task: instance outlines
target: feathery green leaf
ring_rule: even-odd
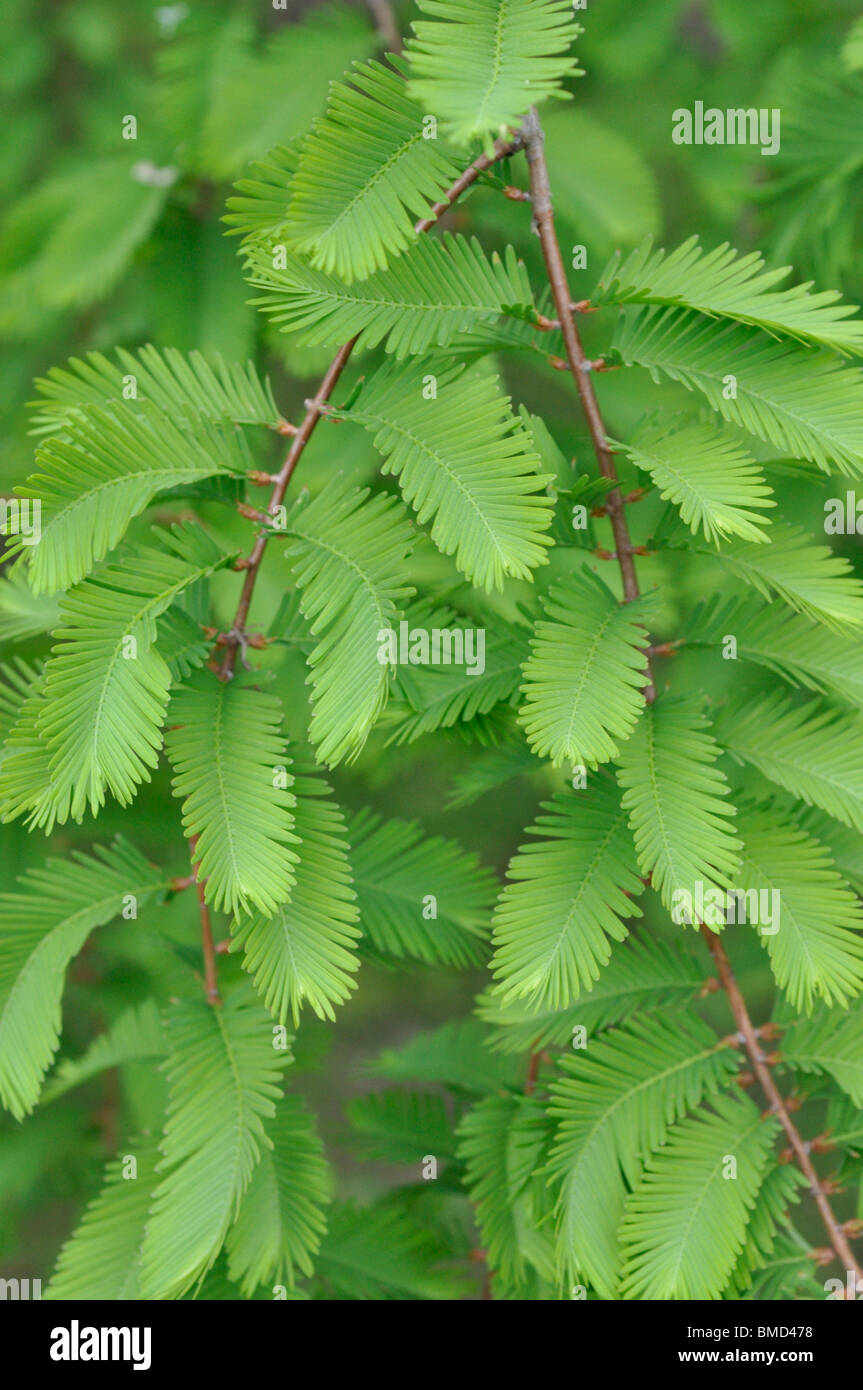
[[[150,865],[133,847],[119,838],[110,849],[96,849],[93,857],[75,852],[70,860],[50,859],[42,869],[30,869],[19,881],[18,890],[0,894],[0,1101],[19,1119],[32,1110],[57,1047],[61,1024],[61,1002],[66,967],[94,929],[118,917],[130,903],[135,903],[138,911],[168,885],[164,875]]]
[[[351,858],[363,932],[373,955],[388,961],[410,960],[459,966],[477,965],[484,959],[490,914],[497,886],[494,876],[455,841],[429,835],[416,823],[397,820],[384,820],[368,812],[359,812],[349,823]]]
[[[302,1005],[307,1002],[318,1017],[334,1019],[334,1007],[345,1002],[356,984],[352,977],[359,964],[355,948],[360,934],[349,856],[350,852],[343,814],[331,800],[331,787],[319,776],[304,768],[295,778],[294,830],[301,845],[289,902],[280,903],[271,917],[256,913],[234,925],[231,951],[243,951],[243,967],[252,975],[257,992],[275,1018],[284,1024],[290,1014],[296,1026]]]
[[[461,170],[441,140],[427,137],[422,108],[408,95],[403,76],[404,64],[398,59],[391,59],[393,70],[376,61],[354,65],[345,81],[332,83],[326,115],[316,122],[301,149],[298,168],[290,187],[290,202],[283,234],[288,249],[309,254],[313,266],[349,284],[383,268],[415,239],[414,219],[425,217]]]
[[[687,310],[648,308],[624,312],[615,339],[616,352],[625,363],[645,366],[657,382],[662,375],[704,394],[712,407],[727,420],[784,452],[815,463],[826,472],[837,470],[852,477],[863,477],[863,378],[858,370],[841,365],[834,355],[787,342],[778,343],[765,334],[746,325],[730,324],[724,327]]]
[[[638,303],[692,308],[712,317],[727,318],[752,325],[777,336],[787,336],[844,352],[863,353],[863,321],[854,317],[858,306],[840,303],[839,291],[812,292],[812,281],[778,290],[774,287],[791,273],[791,266],[767,270],[761,253],[755,252],[740,256],[727,242],[706,253],[694,235],[670,253],[654,248],[650,237],[622,262],[618,251],[606,267],[592,299],[595,303]]]
[[[618,1233],[627,1187],[633,1187],[649,1154],[665,1142],[670,1125],[728,1082],[739,1061],[698,1018],[670,1020],[656,1014],[645,1020],[636,1019],[592,1042],[583,1055],[561,1059],[564,1077],[553,1085],[552,1117],[560,1122],[549,1168],[560,1185],[558,1204],[558,1257],[564,1279],[579,1282],[584,1274],[602,1298],[615,1298],[621,1269]]]
[[[715,765],[719,750],[709,731],[709,724],[693,700],[660,700],[646,709],[633,735],[620,752],[618,774],[642,872],[651,876],[652,885],[670,911],[679,890],[692,894],[699,880],[707,887],[728,885],[739,865],[739,843],[728,823],[736,812],[727,800],[728,789],[725,777]]]
[[[207,670],[197,673],[172,696],[167,751],[174,770],[174,795],[183,798],[183,823],[187,836],[196,838],[192,857],[208,903],[237,916],[256,909],[270,917],[289,899],[296,877],[297,837],[294,833],[293,798],[286,742],[281,730],[282,708],[276,696],[254,687],[254,676],[236,675],[231,682],[222,682]]]
[[[518,718],[537,757],[551,758],[556,766],[566,762],[593,767],[617,755],[620,741],[628,739],[644,706],[643,688],[647,680],[645,648],[647,635],[640,618],[646,606],[644,600],[621,606],[598,577],[587,571],[568,575],[561,584],[552,587],[543,602],[545,617],[537,623],[529,657],[524,665],[523,702]]]
[[[599,778],[591,792],[556,796],[526,833],[542,838],[521,848],[508,867],[509,882],[494,913],[494,973],[498,981],[494,989],[504,1003],[525,998],[533,1009],[563,1009],[591,990],[611,956],[611,941],[621,941],[627,934],[626,919],[642,915],[634,899],[643,891],[625,811],[613,782]]]
[[[418,0],[419,10],[432,19],[413,21],[414,36],[406,45],[410,64],[409,91],[441,122],[446,135],[461,145],[480,137],[487,145],[519,124],[529,107],[551,97],[570,99],[561,82],[582,74],[569,48],[582,31],[574,19],[570,0]]]
[[[621,1237],[625,1260],[621,1290],[622,1296],[657,1300],[718,1298],[743,1247],[748,1220],[763,1180],[778,1122],[770,1116],[765,1120],[752,1102],[745,1096],[713,1098],[716,1114],[703,1112],[686,1118],[672,1130],[664,1147],[647,1160],[642,1179],[627,1202]],[[735,1161],[733,1180],[729,1180],[731,1158]]]
[[[320,763],[334,766],[345,758],[354,761],[387,703],[390,665],[381,660],[381,635],[394,628],[401,607],[414,591],[402,582],[413,540],[406,515],[397,499],[385,494],[369,498],[367,491],[332,484],[311,502],[292,512],[287,525],[294,542],[286,553],[293,561],[302,612],[318,642],[308,659],[313,707],[309,733]]]
[[[695,423],[675,427],[656,421],[642,426],[630,442],[619,446],[637,468],[649,473],[664,499],[670,499],[693,534],[701,530],[708,541],[717,543],[722,539],[735,535],[754,543],[770,540],[763,528],[767,520],[758,513],[776,504],[759,466],[748,452],[721,430]]]
[[[357,420],[373,433],[375,446],[386,459],[381,472],[397,477],[406,501],[416,510],[420,524],[431,523],[431,537],[443,554],[454,555],[457,567],[478,587],[501,589],[506,576],[530,580],[534,568],[546,562],[545,548],[552,542],[545,534],[552,521],[552,504],[543,491],[550,478],[540,472],[540,462],[529,437],[491,377],[451,367],[434,374],[434,394],[425,391],[425,364],[412,363],[398,367],[385,366],[364,388],[352,409],[338,412],[339,418]]]
[[[313,346],[342,344],[362,331],[364,348],[384,342],[387,351],[400,359],[446,345],[457,335],[511,313],[519,319],[534,314],[532,292],[524,266],[510,246],[501,258],[496,252],[487,257],[477,240],[446,234],[439,240],[423,236],[387,268],[347,287],[339,277],[323,272],[298,255],[275,258],[267,247],[255,245],[249,255],[246,276],[252,286],[265,292],[254,301],[282,331],[295,334],[295,341]]]
[[[160,1177],[141,1250],[140,1299],[175,1299],[190,1289],[211,1266],[237,1213],[263,1149],[271,1146],[264,1123],[273,1117],[281,1095],[280,1076],[288,1056],[274,1047],[269,1016],[241,990],[234,993],[218,1008],[203,1001],[177,1004],[165,1018],[170,1051],[166,1066],[170,1096],[158,1170]]]

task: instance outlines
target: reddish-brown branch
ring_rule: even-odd
[[[377,30],[384,42],[388,51],[395,54],[401,54],[403,46],[395,15],[389,0],[367,0],[368,6],[374,20]]]
[[[271,516],[282,503],[295,468],[321,417],[322,411],[341,376],[357,340],[358,335],[341,346],[322,379],[297,432],[293,437],[290,449],[276,480],[267,510]],[[231,632],[234,639],[225,654],[220,673],[222,680],[230,679],[233,673],[258,575],[270,533],[264,530],[258,537],[248,560],[243,587]]]
[[[340,347],[323,377],[314,396],[307,404],[305,415],[298,429],[286,424],[280,432],[291,435],[291,446],[279,473],[275,476],[267,513],[271,518],[282,504],[295,469],[324,411],[349,359],[357,340],[357,335]],[[224,646],[225,652],[218,674],[222,680],[229,680],[233,675],[238,654],[251,644],[246,632],[246,626],[260,568],[271,531],[263,530],[259,535],[249,556],[239,567],[245,576],[232,628],[217,641],[217,649]],[[432,209],[430,215],[414,224],[418,233],[425,233],[481,175],[495,163],[520,148],[519,137],[497,142],[490,154],[479,155]],[[200,911],[205,972],[205,991],[211,1003],[220,1003],[216,971],[216,956],[209,910],[204,897],[204,885],[195,877]],[[253,481],[263,483],[265,475],[256,470]],[[194,868],[194,841],[193,837],[190,845]]]
[[[770,1112],[777,1116],[787,1136],[794,1155],[807,1180],[833,1250],[843,1263],[846,1270],[853,1270],[856,1279],[863,1279],[863,1272],[852,1251],[842,1227],[835,1217],[824,1191],[824,1186],[811,1161],[808,1147],[791,1119],[787,1104],[776,1086],[759,1043],[758,1032],[753,1025],[743,996],[720,938],[706,926],[702,924],[701,931],[712,954],[738,1029],[742,1037],[753,1070],[770,1104]]]
[[[555,228],[549,177],[545,158],[543,132],[534,108],[523,124],[522,133],[529,166],[533,214],[566,348],[567,362],[579,393],[601,474],[617,485],[618,476],[590,376],[592,364],[587,361],[572,315],[572,301]],[[786,1134],[797,1162],[805,1175],[834,1252],[859,1280],[863,1275],[848,1242],[845,1231],[834,1216],[821,1181],[811,1161],[808,1148],[791,1119],[788,1106],[774,1082],[742,994],[719,937],[704,925],[701,930],[716,962],[720,978],[755,1074]],[[618,485],[608,493],[605,506],[612,527],[625,598],[628,602],[640,595],[634,557],[644,549],[632,545],[625,513],[625,502]],[[538,1056],[531,1056],[528,1089],[532,1089]],[[656,698],[652,678],[645,693],[648,702]]]
[[[590,376],[592,366],[584,351],[573,316],[573,302],[556,232],[548,169],[545,156],[543,132],[535,109],[531,109],[522,126],[522,134],[530,172],[531,194],[534,223],[539,236],[548,277],[566,350],[567,364],[576,386],[583,408],[600,472],[615,485],[604,500],[614,536],[616,557],[620,569],[625,600],[630,601],[640,596],[634,557],[635,552],[630,535],[613,455],[607,443],[607,435]],[[648,669],[648,682],[645,692],[648,701],[655,699],[655,688]]]
[[[308,402],[304,418],[292,440],[290,449],[276,480],[267,510],[271,516],[282,503],[293,473],[345,367],[357,340],[359,334],[339,348],[313,398]],[[224,680],[230,679],[234,670],[238,652],[242,646],[249,610],[270,532],[264,531],[259,536],[245,566],[245,578],[234,622],[229,634],[232,639],[222,662],[220,676]],[[520,147],[518,137],[508,141],[498,141],[490,155],[480,155],[453,184],[440,202],[434,205],[429,215],[415,223],[417,233],[427,232],[465,191],[492,165]]]
[[[538,1050],[531,1053],[524,1090],[526,1095],[530,1095],[534,1092],[542,1058],[542,1052]]]

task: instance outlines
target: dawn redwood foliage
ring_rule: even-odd
[[[147,346],[74,358],[38,379],[36,467],[19,503],[41,519],[39,541],[12,526],[2,608],[27,650],[3,666],[0,813],[44,835],[126,806],[124,837],[31,868],[0,899],[0,1100],[18,1121],[108,1069],[164,1086],[131,1106],[100,1190],[62,1250],[47,1296],[78,1299],[470,1297],[480,1250],[491,1297],[534,1300],[824,1297],[824,1277],[863,1277],[851,1246],[862,1225],[839,1204],[817,1154],[832,1153],[831,1173],[859,1180],[863,1093],[863,584],[812,524],[784,514],[785,481],[796,471],[863,481],[863,322],[841,298],[723,245],[638,246],[591,271],[558,229],[567,209],[543,135],[546,114],[579,91],[571,0],[422,0],[404,54],[355,61],[302,137],[277,147],[238,182],[223,221],[249,296],[275,331],[332,359],[297,417],[289,421],[269,381],[244,357]],[[475,1013],[380,1054],[366,1069],[383,1087],[352,1101],[349,1116],[361,1154],[411,1166],[413,1179],[367,1207],[338,1201],[314,1118],[291,1085],[291,1061],[306,1018],[333,1020],[362,982],[362,959],[389,966],[488,967]],[[377,729],[394,745],[465,736],[456,801],[509,794],[513,778],[539,772],[546,794],[500,884],[472,852],[407,820],[340,808],[330,774],[370,758]],[[94,933],[144,933],[160,987],[117,1011],[83,1051],[60,1046],[64,973]],[[136,846],[136,797],[167,763],[175,799],[161,809],[187,836],[191,870],[178,878]],[[584,437],[575,468],[563,453],[532,386],[565,370]],[[757,938],[771,967],[773,998],[747,999],[728,957],[742,933]],[[500,233],[484,243],[458,230],[461,199],[496,198]],[[379,478],[357,487],[339,460],[366,434],[379,459]],[[198,925],[196,952],[159,925],[166,911]],[[813,1202],[822,1226],[820,1252],[796,1224]],[[311,438],[333,465],[303,481]],[[230,131],[198,132],[216,166]],[[244,518],[246,543],[213,520],[222,509]],[[168,66],[182,108],[183,49]],[[362,374],[345,387],[351,355],[362,354]]]

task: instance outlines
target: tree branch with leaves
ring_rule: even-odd
[[[35,470],[20,498],[41,511],[39,544],[11,535],[1,588],[0,639],[21,642],[0,685],[0,814],[63,843],[0,899],[0,1102],[24,1126],[93,1077],[116,1066],[135,1098],[120,1117],[123,1149],[61,1252],[48,1297],[85,1299],[454,1298],[645,1300],[823,1298],[833,1257],[857,1280],[859,1222],[841,1189],[858,1181],[863,1089],[863,657],[863,585],[848,558],[815,534],[813,478],[863,478],[863,321],[842,298],[728,246],[657,249],[649,236],[605,264],[560,249],[587,214],[553,150],[555,107],[609,154],[608,192],[619,153],[582,112],[570,0],[423,0],[403,52],[370,59],[376,37],[353,12],[299,23],[293,41],[362,48],[309,124],[253,163],[229,193],[224,221],[268,344],[294,355],[303,408],[283,409],[260,363],[140,343],[76,357],[37,380]],[[348,1118],[361,1159],[408,1165],[411,1179],[365,1206],[341,1199],[314,1120],[291,1085],[315,1039],[377,968],[487,971],[475,1010],[365,1060],[378,1088],[349,1102]],[[145,985],[81,1052],[63,1034],[61,1004],[67,972],[90,937]],[[437,766],[454,774],[444,814],[516,811],[524,836],[493,832],[488,861],[508,865],[505,882],[454,834],[418,822],[412,779]],[[169,127],[197,106],[202,57],[216,76],[240,39],[237,18],[209,44],[204,20],[168,55],[160,81]],[[141,801],[151,794],[188,839],[193,874],[151,864]],[[194,177],[218,178],[234,142],[211,111],[190,154]],[[69,851],[69,830],[121,811],[130,840]],[[256,67],[241,43],[233,81],[253,105]],[[828,1247],[810,1243],[805,1189],[827,1231]],[[264,76],[281,62],[277,42],[257,55]],[[162,1087],[138,1094],[142,1062]]]

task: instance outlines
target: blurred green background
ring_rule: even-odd
[[[0,143],[0,491],[9,494],[32,470],[27,407],[34,379],[75,353],[148,343],[254,360],[269,373],[283,414],[296,420],[329,354],[295,348],[257,314],[222,219],[232,183],[273,146],[302,133],[325,102],[328,83],[354,61],[383,51],[369,6],[354,4],[186,3],[158,6],[143,0],[5,0],[0,76],[5,138]],[[586,245],[588,268],[572,277],[576,297],[589,295],[610,252],[635,246],[647,232],[669,247],[697,231],[708,248],[726,239],[859,301],[863,296],[860,223],[863,188],[863,80],[846,40],[860,5],[825,0],[591,0],[577,52],[586,75],[573,83],[575,101],[553,108],[545,125],[563,246]],[[159,1105],[160,1077],[139,1075],[123,1094],[110,1077],[45,1107],[22,1127],[4,1119],[0,1135],[0,1272],[46,1278],[59,1247],[128,1124],[145,1125]],[[344,1139],[343,1101],[362,1087],[357,1060],[439,1019],[467,1014],[481,977],[438,970],[396,975],[366,964],[357,991],[335,1025],[303,1024],[298,1047],[301,1085],[317,1110],[345,1192],[366,1195],[395,1175],[352,1158]],[[555,778],[545,772],[515,779],[467,808],[451,805],[453,786],[468,761],[495,755],[448,735],[391,748],[384,729],[374,736],[358,764],[333,775],[337,796],[347,808],[368,804],[459,839],[500,872]],[[190,975],[181,948],[197,942],[197,915],[187,893],[166,909],[159,938],[128,925],[107,929],[71,968],[64,1009],[64,1053],[78,1054],[108,1019],[158,981],[160,989],[184,988]],[[696,100],[719,106],[780,108],[783,149],[773,160],[751,147],[684,148],[671,142],[671,112]],[[518,362],[495,363],[516,397],[544,415],[567,457],[591,467],[567,380]],[[177,810],[164,772],[141,790],[134,813],[134,840],[147,855],[182,875],[189,867]],[[449,225],[477,233],[491,248],[514,242],[541,284],[527,210],[480,188],[451,215]],[[321,429],[304,459],[299,483],[313,486],[336,471],[370,482],[378,464],[364,432]],[[624,373],[600,383],[610,429],[623,436],[650,402],[650,385]],[[0,829],[0,878],[7,889],[18,872],[45,857],[43,838],[14,825]],[[110,803],[98,824],[68,825],[51,837],[50,851],[58,854],[129,829],[129,816]],[[830,482],[803,478],[788,483],[785,515],[816,530]],[[292,733],[305,732],[302,650],[285,648],[269,657],[295,700]],[[252,626],[270,621],[283,591],[287,565],[271,554],[256,598]],[[757,943],[739,963],[755,1010],[769,1006],[767,973]],[[677,668],[719,694],[730,675],[714,657],[678,657]],[[206,521],[246,550],[249,524],[215,503],[204,503]],[[419,576],[433,588],[455,585],[457,572],[429,549],[419,552]],[[0,606],[0,662],[7,661],[15,633],[15,613]],[[216,596],[227,614],[236,593],[236,576],[227,575]],[[343,391],[369,368],[368,354],[355,352]],[[412,7],[395,3],[397,21],[406,33]],[[662,563],[645,566],[647,580],[663,583]],[[24,656],[45,650],[35,643],[15,646]],[[848,537],[840,548],[855,556],[859,538]],[[673,604],[666,613],[667,636],[675,635]],[[515,162],[510,177],[524,185],[524,171]]]

